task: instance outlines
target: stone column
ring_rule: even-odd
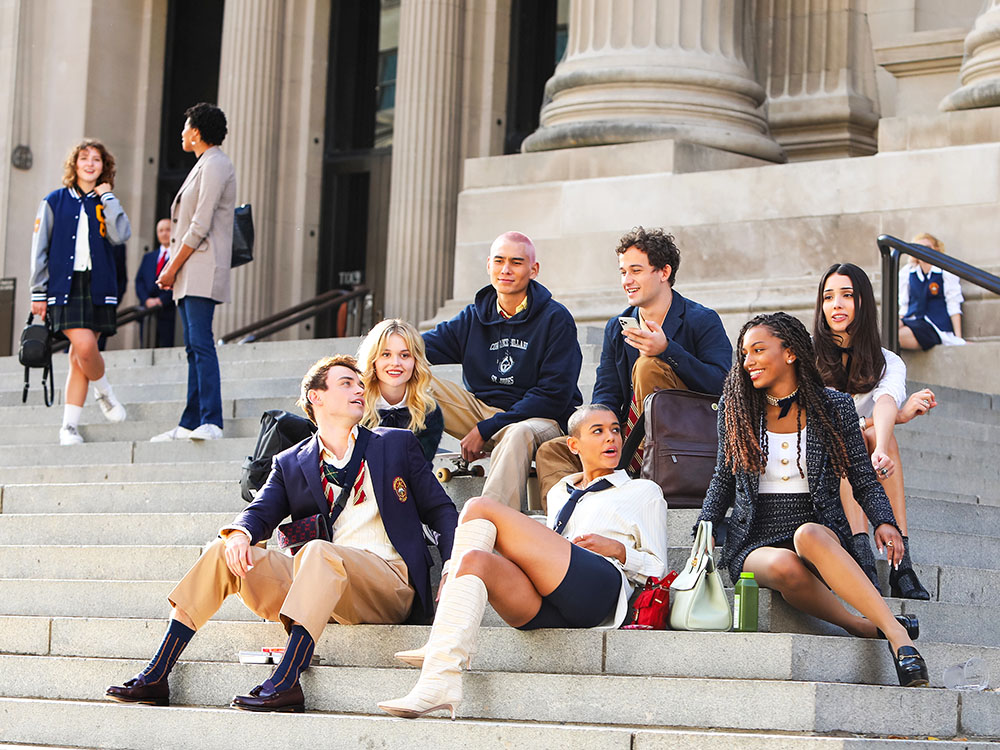
[[[768,92],[768,120],[772,134],[792,161],[874,154],[877,149],[876,130],[879,118],[874,62],[866,14],[860,8],[861,0],[757,0],[757,70]]]
[[[459,186],[459,133],[464,0],[401,0],[397,88],[393,142],[386,278],[385,314],[416,322],[429,318],[451,293],[454,258],[457,197]]]
[[[748,0],[571,0],[567,55],[548,82],[538,130],[523,142],[523,152],[648,140],[675,138],[773,161],[784,161],[782,150],[771,137],[761,107],[766,94],[753,73],[752,1]]]
[[[275,255],[278,251],[274,230],[275,222],[281,94],[282,47],[285,19],[285,0],[241,0],[226,3],[224,12],[219,87],[219,104],[228,119],[228,135],[222,147],[233,161],[237,180],[237,204],[249,202],[253,208],[255,231],[254,261],[231,272],[232,303],[218,307],[216,315],[215,333],[217,337],[275,312],[272,308]]]
[[[966,37],[964,44],[965,53],[960,72],[961,87],[945,98],[940,105],[940,110],[947,111],[991,107],[1000,105],[1000,0],[988,0],[984,9],[976,19],[973,29]]]

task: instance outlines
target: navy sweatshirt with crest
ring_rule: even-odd
[[[564,431],[569,416],[583,400],[577,384],[583,360],[575,322],[567,309],[555,300],[545,287],[533,280],[529,284],[527,309],[508,319],[500,315],[497,308],[497,292],[491,285],[477,292],[475,300],[452,319],[443,322],[423,335],[429,361],[433,364],[462,364],[465,388],[486,404],[504,411],[478,423],[479,432],[486,441],[505,426],[534,416],[558,421]]]

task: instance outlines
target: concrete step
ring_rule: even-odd
[[[898,685],[886,643],[882,640],[781,633],[702,633],[671,631],[575,631],[559,629],[524,632],[505,626],[480,628],[473,668],[478,671],[560,674],[590,674],[792,681]],[[111,618],[0,616],[0,652],[28,655],[149,660],[159,646],[166,628],[165,619],[115,619]],[[328,626],[317,644],[315,653],[325,666],[405,668],[393,655],[396,651],[418,647],[426,641],[430,627],[401,625]],[[238,651],[283,645],[288,637],[279,623],[212,620],[200,631],[184,652],[183,662],[236,662]],[[917,644],[928,663],[932,685],[940,688],[944,669],[974,656],[985,660],[993,671],[1000,668],[1000,648],[921,641]]]
[[[125,464],[233,461],[242,461],[253,449],[256,438],[226,438],[218,440],[198,441],[174,441],[163,443],[152,443],[148,441],[89,443],[66,447],[55,445],[40,451],[37,446],[10,446],[4,448],[2,461],[5,468],[26,466],[77,465],[92,466],[110,464]]]
[[[179,580],[197,560],[204,548],[199,545],[171,545],[167,546],[137,545],[127,546],[91,545],[0,545],[0,569],[6,577],[16,579],[36,579],[41,577],[70,580]]]
[[[112,513],[131,514],[151,512],[158,513],[202,512],[206,511],[239,513],[247,504],[241,498],[237,476],[229,479],[212,481],[181,481],[87,484],[58,484],[8,485],[2,488],[3,510],[4,514],[37,513]]]
[[[109,423],[103,420],[92,423],[80,422],[79,431],[85,442],[93,443],[129,441],[148,442],[151,437],[171,429],[177,425],[177,414],[174,418],[154,421],[147,420],[139,421],[129,419],[120,423]],[[0,446],[58,445],[60,424],[45,425],[7,426],[0,436]],[[245,419],[225,419],[223,433],[225,438],[257,438],[260,426],[259,419],[247,418]]]
[[[86,484],[187,481],[203,480],[208,481],[215,480],[238,481],[241,469],[241,460],[170,463],[75,465],[60,465],[0,467],[0,486],[18,484]]]
[[[572,717],[574,722],[615,726],[675,727],[881,734],[889,727],[894,734],[952,736],[960,730],[972,735],[990,736],[1000,720],[1000,694],[987,693],[976,696],[982,702],[982,711],[962,712],[958,692],[830,683],[755,680],[518,673],[473,671],[464,676],[464,699],[458,711],[465,718],[513,721],[556,722]],[[147,660],[60,658],[0,655],[0,666],[9,677],[0,689],[9,698],[43,696],[65,700],[98,700],[107,685],[117,683],[140,670]],[[307,709],[375,715],[378,700],[407,694],[418,673],[406,669],[311,667],[302,677]],[[265,679],[272,670],[269,666],[189,662],[178,665],[171,698],[179,704],[221,705]]]
[[[88,741],[103,748],[157,747],[166,750],[187,750],[192,747],[227,750],[232,747],[233,737],[295,737],[296,747],[321,737],[334,748],[377,747],[383,750],[410,750],[417,748],[504,750],[535,748],[574,748],[581,750],[729,750],[736,747],[746,750],[985,750],[996,746],[988,742],[971,740],[882,739],[875,737],[820,736],[810,733],[736,732],[706,730],[595,726],[566,723],[537,723],[528,721],[456,720],[427,719],[409,722],[384,716],[311,712],[304,715],[259,714],[219,708],[172,707],[169,711],[147,706],[122,706],[106,702],[0,698],[0,717],[7,729],[0,736],[17,741],[44,742],[48,746]],[[986,702],[966,699],[969,705]]]
[[[235,513],[183,513],[170,513],[104,514],[100,513],[0,514],[0,545],[36,544],[41,545],[201,545],[212,540],[217,534],[218,530],[233,520]]]

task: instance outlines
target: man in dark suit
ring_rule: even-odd
[[[618,414],[626,436],[642,413],[645,397],[659,389],[684,389],[719,395],[732,361],[732,347],[719,316],[715,311],[684,297],[673,289],[681,255],[672,236],[659,229],[646,230],[639,227],[622,237],[616,250],[622,284],[630,306],[606,323],[602,351],[592,398],[593,403],[609,406]],[[562,477],[581,470],[578,458],[568,451],[565,437],[547,442],[538,449],[536,463],[541,489],[544,494]],[[641,467],[642,450],[641,445],[628,468],[636,475]]]
[[[172,290],[162,290],[155,283],[160,272],[169,260],[171,226],[169,219],[164,218],[157,222],[156,231],[159,248],[143,255],[135,281],[135,288],[139,304],[147,308],[157,308],[156,319],[156,347],[173,347],[175,338],[176,310]],[[141,319],[140,324],[140,338],[143,339],[143,330],[148,319]]]
[[[121,686],[108,687],[106,695],[117,701],[169,705],[168,673],[193,634],[217,611],[227,596],[236,592],[250,609],[265,619],[282,622],[290,635],[283,658],[271,677],[246,695],[234,697],[232,707],[257,711],[302,711],[305,705],[298,674],[309,666],[315,644],[329,620],[344,624],[405,622],[408,617],[428,621],[433,611],[428,554],[421,523],[438,533],[442,560],[450,559],[458,512],[435,478],[412,432],[381,427],[369,432],[358,425],[364,411],[363,388],[354,358],[342,355],[317,361],[303,379],[299,403],[319,428],[316,435],[277,455],[269,478],[255,499],[206,551],[169,595],[173,615],[162,645],[145,670]],[[295,521],[318,515],[332,518],[330,541],[315,539],[304,544],[294,558],[277,551],[252,546],[268,538],[286,515]]]

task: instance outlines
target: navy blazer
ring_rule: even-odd
[[[657,356],[669,365],[690,390],[715,395],[721,394],[723,383],[732,363],[732,347],[718,314],[713,310],[690,300],[674,291],[672,301],[662,326],[668,341],[666,350]],[[638,349],[626,343],[617,315],[606,324],[602,351],[591,402],[606,405],[615,410],[624,423],[633,393],[631,374],[639,355]],[[638,318],[638,308],[630,305],[619,316]]]
[[[458,515],[456,507],[435,477],[416,439],[410,431],[378,427],[373,430],[365,454],[365,459],[383,523],[389,539],[406,564],[410,582],[416,592],[411,619],[428,622],[433,614],[434,598],[430,582],[431,556],[425,541],[422,523],[439,534],[437,544],[443,561],[450,558]],[[254,500],[232,524],[247,529],[253,544],[269,538],[277,526],[287,517],[297,520],[330,510],[323,492],[320,471],[321,452],[316,435],[274,456],[270,475]]]
[[[135,280],[135,290],[141,306],[145,306],[146,299],[159,298],[165,307],[173,304],[173,296],[171,290],[162,290],[156,286],[156,267],[159,254],[159,248],[143,254]]]
[[[733,508],[727,536],[719,562],[729,568],[731,580],[738,580],[740,571],[730,565],[741,559],[740,553],[753,543],[750,534],[755,520],[760,474],[742,471],[734,472],[725,460],[726,427],[725,422],[726,404],[721,400],[718,412],[719,443],[716,467],[698,519],[711,521],[715,529],[722,523],[729,508]],[[824,390],[827,413],[843,437],[848,458],[847,475],[855,497],[875,528],[885,523],[898,527],[890,504],[873,468],[859,427],[857,413],[851,396],[828,388]],[[830,457],[810,419],[806,427],[805,459],[807,480],[814,511],[819,521],[835,532],[845,548],[850,550],[851,531],[840,498],[840,476],[834,471]],[[763,528],[760,533],[766,535],[770,532]]]

